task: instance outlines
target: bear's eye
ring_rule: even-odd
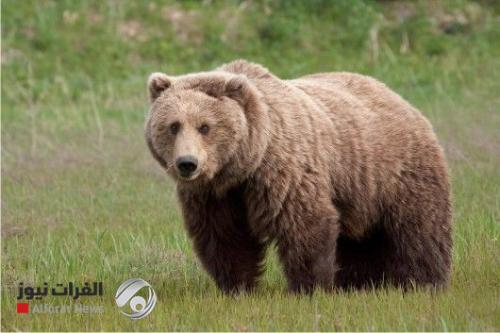
[[[201,134],[205,135],[208,134],[210,128],[209,127],[207,124],[204,124],[198,128],[198,130]]]
[[[169,127],[171,134],[176,135],[178,132],[180,128],[180,124],[179,122],[175,122],[173,123],[172,123]]]

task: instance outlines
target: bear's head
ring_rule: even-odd
[[[243,180],[254,170],[260,162],[267,147],[267,127],[269,122],[267,109],[259,92],[246,76],[231,73],[214,71],[175,77],[170,77],[162,73],[153,73],[148,80],[148,87],[151,105],[145,131],[146,140],[152,154],[160,164],[179,184],[205,184],[210,183],[226,187]]]

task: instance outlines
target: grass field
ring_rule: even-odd
[[[302,1],[214,1],[173,3],[162,1],[25,1],[2,0],[2,236],[1,331],[30,330],[136,331],[165,330],[404,330],[500,330],[500,5],[493,1]],[[150,72],[160,71],[175,74],[209,69],[239,57],[264,64],[283,79],[319,71],[352,71],[371,75],[383,81],[415,105],[431,120],[447,154],[452,175],[454,218],[453,274],[449,288],[438,294],[418,290],[405,294],[393,289],[373,291],[326,294],[318,292],[311,297],[289,296],[278,262],[271,250],[265,275],[256,294],[233,298],[221,295],[198,264],[183,228],[172,184],[147,152],[143,136],[143,120],[148,107],[145,82]],[[17,285],[68,282],[104,281],[104,298],[80,299],[80,303],[105,305],[104,314],[16,314]],[[121,281],[138,276],[152,284],[159,298],[155,310],[145,319],[133,321],[120,314],[112,298]],[[58,304],[71,302],[65,298],[48,297],[39,303]]]

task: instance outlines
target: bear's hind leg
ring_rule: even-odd
[[[450,272],[452,243],[451,232],[451,210],[447,186],[440,187],[437,182],[414,186],[399,197],[399,202],[404,203],[387,210],[384,226],[387,233],[395,247],[391,260],[387,261],[386,273],[392,284],[403,287],[420,286],[443,287],[448,281]]]
[[[336,267],[336,243],[338,235],[338,213],[333,209],[326,209],[321,213],[313,214],[306,217],[303,213],[295,228],[290,228],[277,238],[278,252],[281,261],[284,267],[285,274],[288,282],[288,288],[291,292],[298,293],[312,293],[317,286],[329,291],[333,290]],[[290,221],[283,221],[280,225],[290,225]]]
[[[451,208],[445,167],[435,165],[435,161],[432,156],[419,162],[418,171],[401,171],[400,186],[398,192],[392,194],[391,203],[383,208],[382,217],[373,233],[360,243],[339,237],[337,259],[339,266],[337,277],[338,285],[344,287],[361,287],[367,284],[377,285],[388,284],[406,289],[417,286],[443,287],[448,281],[450,272],[452,243],[451,232]]]
[[[391,256],[391,260],[387,261],[386,275],[391,283],[396,286],[406,288],[414,286],[422,286],[441,287],[445,285],[448,281],[451,263],[451,248],[452,244],[451,233],[448,228],[446,219],[434,223],[442,222],[444,225],[437,225],[430,230],[419,227],[420,218],[413,217],[413,221],[405,219],[406,223],[400,224],[396,221],[392,226],[388,228],[388,232],[395,245],[395,253]]]

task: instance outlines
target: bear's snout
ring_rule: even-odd
[[[187,156],[182,156],[176,159],[176,167],[180,174],[182,178],[189,178],[196,170],[198,166],[198,160],[195,156],[189,155],[185,155]]]

